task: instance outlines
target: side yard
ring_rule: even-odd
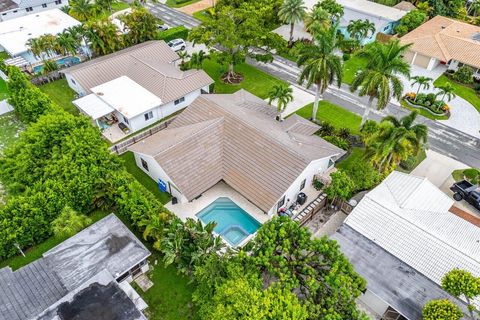
[[[69,87],[67,82],[65,79],[61,79],[39,86],[40,90],[50,96],[50,97],[57,105],[62,107],[68,112],[75,115],[79,113],[77,109],[72,102],[75,98],[76,93]]]

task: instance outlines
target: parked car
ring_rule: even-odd
[[[169,26],[165,24],[161,25],[159,25],[161,24],[157,25],[158,30],[161,31],[165,31],[169,29],[170,28]]]
[[[168,42],[168,44],[171,48],[172,50],[176,51],[185,50],[186,48],[186,42],[182,39],[178,38],[180,39],[174,39]]]
[[[480,210],[480,189],[478,185],[475,185],[466,180],[461,181],[453,184],[454,185],[450,188],[454,193],[453,198],[457,201],[465,200],[469,203],[476,208]]]

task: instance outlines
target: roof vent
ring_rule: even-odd
[[[99,96],[103,96],[105,94],[102,92],[97,92],[96,94]]]
[[[446,27],[445,26],[441,26],[441,29],[445,29]]]

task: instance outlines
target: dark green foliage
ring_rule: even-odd
[[[427,19],[427,14],[423,11],[417,10],[419,9],[414,9],[406,14],[405,16],[400,19],[400,23],[399,24],[395,29],[399,36],[402,36],[411,31],[415,29],[425,22]]]
[[[406,159],[401,161],[400,164],[400,166],[404,169],[408,171],[411,171],[415,166],[417,162],[417,156],[415,155],[411,155],[406,158]]]
[[[337,136],[344,139],[348,139],[350,137],[351,133],[350,129],[348,128],[343,127],[343,128],[338,129],[336,133]]]
[[[458,17],[465,4],[464,0],[428,0],[428,3],[431,8],[429,12],[430,17],[433,17],[437,15],[441,15],[450,17],[454,18]]]
[[[461,67],[453,74],[453,75],[454,80],[464,84],[469,84],[473,83],[473,69],[470,67],[465,65]]]
[[[371,163],[366,160],[358,162],[355,165],[349,168],[345,171],[354,184],[353,194],[357,192],[371,189],[376,186],[380,182],[382,178],[381,176]]]
[[[336,146],[344,150],[348,150],[350,147],[350,143],[345,139],[339,136],[323,136],[322,138],[327,141]]]
[[[186,40],[188,37],[189,30],[186,27],[182,26],[178,26],[169,29],[165,31],[161,31],[158,33],[157,40],[163,40],[167,42],[174,39],[180,38]]]
[[[317,133],[321,136],[331,136],[333,135],[335,131],[335,127],[330,123],[326,121],[324,121],[320,123],[321,128],[319,129]]]

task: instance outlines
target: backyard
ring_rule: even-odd
[[[215,82],[214,89],[214,93],[232,93],[242,89],[246,90],[262,99],[266,99],[273,86],[281,84],[288,86],[286,82],[273,77],[245,63],[235,66],[235,72],[242,74],[244,78],[242,82],[236,85],[228,84],[224,83],[220,78],[226,72],[226,67],[213,60],[208,59],[203,62],[203,68],[208,75],[213,78]]]
[[[448,82],[454,87],[454,92],[457,96],[462,98],[467,101],[472,105],[480,112],[480,96],[476,93],[474,89],[460,84],[452,80],[448,79],[446,75],[442,75],[434,81],[434,85],[437,87],[444,85]]]
[[[76,94],[68,85],[67,81],[65,79],[61,79],[39,86],[40,90],[50,96],[50,97],[58,106],[62,107],[66,111],[72,114],[76,115],[79,113],[76,107],[73,105],[72,100],[75,100]]]

